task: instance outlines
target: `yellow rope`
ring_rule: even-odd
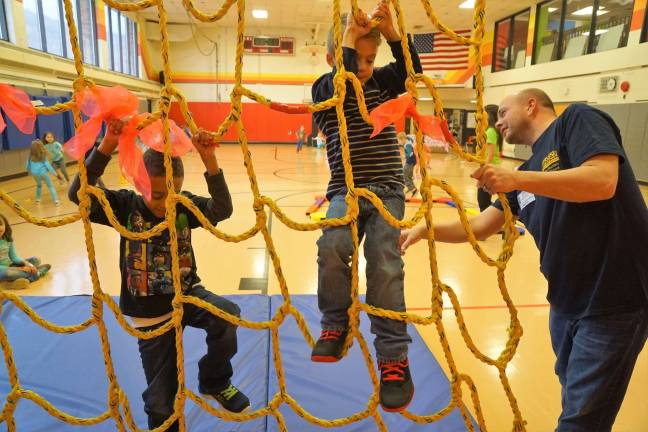
[[[36,393],[22,388],[5,328],[0,322],[0,339],[11,388],[0,415],[10,432],[16,431],[14,412],[17,402],[22,398],[32,400],[54,417],[73,425],[93,425],[112,418],[120,431],[139,431],[134,422],[129,402],[115,375],[103,313],[105,303],[122,328],[133,337],[149,339],[170,331],[175,331],[177,349],[178,390],[174,402],[174,413],[156,431],[163,430],[177,420],[181,431],[185,431],[184,405],[188,398],[211,414],[226,420],[242,422],[273,415],[280,431],[288,430],[279,406],[286,404],[307,421],[325,427],[342,426],[371,417],[380,431],[388,430],[378,409],[379,382],[367,343],[358,329],[360,312],[421,325],[435,324],[450,373],[451,401],[436,413],[420,416],[404,410],[402,415],[415,422],[424,424],[437,421],[458,407],[468,430],[474,430],[469,414],[462,400],[462,383],[468,388],[477,422],[482,432],[487,430],[475,385],[471,378],[459,371],[452,354],[442,319],[444,292],[450,301],[462,336],[467,346],[477,359],[496,368],[513,414],[513,431],[525,431],[525,424],[505,371],[516,351],[522,332],[515,308],[506,288],[504,273],[519,234],[505,195],[500,194],[505,216],[505,239],[498,257],[491,258],[482,250],[475,237],[458,194],[444,181],[430,177],[426,168],[423,136],[418,124],[414,122],[417,150],[421,156],[422,202],[412,219],[399,220],[390,214],[376,195],[364,188],[355,188],[351,167],[347,126],[343,105],[347,90],[346,81],[350,79],[363,119],[370,123],[361,83],[355,75],[344,68],[341,45],[340,0],[333,0],[336,74],[334,78],[334,95],[328,100],[307,106],[311,113],[335,107],[339,123],[339,133],[345,171],[347,214],[341,218],[312,223],[297,222],[286,215],[271,198],[261,195],[242,119],[242,96],[270,107],[271,101],[243,86],[243,38],[245,26],[245,0],[225,0],[217,12],[210,14],[198,10],[191,0],[183,0],[183,5],[195,18],[204,22],[218,22],[236,2],[238,18],[235,81],[231,94],[231,110],[213,135],[220,139],[232,126],[236,127],[247,173],[254,199],[255,224],[239,234],[227,234],[215,228],[191,201],[175,192],[171,164],[171,147],[168,116],[172,99],[176,100],[191,131],[198,130],[185,97],[172,83],[167,28],[167,14],[163,0],[145,0],[134,2],[103,0],[111,8],[133,12],[156,6],[160,21],[163,68],[165,78],[158,109],[137,127],[141,129],[161,118],[163,125],[167,195],[165,221],[145,232],[131,232],[117,221],[103,191],[88,184],[86,166],[80,162],[79,213],[57,219],[45,219],[34,217],[1,190],[0,198],[21,217],[32,224],[49,227],[57,227],[82,219],[93,287],[91,318],[75,326],[59,326],[42,318],[17,295],[0,289],[0,298],[11,302],[34,322],[55,333],[76,333],[96,324],[99,331],[107,378],[109,382],[107,411],[97,417],[85,418],[72,416],[56,408]],[[266,207],[285,225],[295,230],[311,231],[333,226],[349,225],[354,247],[352,258],[352,303],[348,311],[350,327],[344,350],[345,354],[355,338],[360,346],[374,389],[364,410],[343,418],[325,420],[312,416],[287,391],[280,350],[279,329],[289,315],[294,318],[307,343],[312,347],[314,343],[303,316],[293,305],[278,255],[268,229]],[[214,408],[202,398],[185,387],[182,327],[183,303],[200,307],[232,324],[257,330],[270,330],[272,338],[272,357],[279,389],[265,407],[249,413],[235,414]],[[175,219],[178,202],[194,213],[204,228],[223,241],[240,242],[262,233],[280,287],[283,303],[270,320],[259,322],[248,321],[229,314],[202,300],[184,295],[181,291]],[[131,327],[112,298],[101,290],[97,271],[91,223],[89,217],[91,194],[98,200],[112,226],[123,236],[133,240],[145,240],[169,231],[172,254],[172,272],[175,293],[171,320],[154,331],[144,332]],[[430,234],[428,242],[432,292],[429,316],[386,310],[360,303],[358,281],[358,230],[359,198],[368,199],[391,226],[399,228],[412,227],[424,218]],[[480,351],[474,343],[466,326],[457,297],[453,289],[441,281],[437,261],[431,209],[433,186],[439,187],[457,203],[457,212],[472,248],[485,264],[496,268],[499,289],[510,315],[507,344],[497,358],[491,358]],[[470,38],[461,37],[440,23],[428,0],[420,0],[432,24],[456,42],[471,47],[471,55],[476,67],[477,135],[479,148],[483,147],[487,121],[483,108],[483,82],[481,47],[484,34],[484,0],[476,0],[473,32]],[[40,115],[52,115],[72,110],[77,128],[82,124],[77,99],[79,92],[95,84],[85,77],[71,0],[63,0],[78,79],[73,83],[74,97],[70,102],[36,109]],[[405,30],[404,17],[399,0],[392,0],[407,72],[406,90],[416,100],[418,96],[417,83],[423,83],[433,97],[436,116],[444,118],[443,106],[437,90],[430,78],[414,71]],[[464,152],[456,142],[451,142],[451,150],[468,162],[483,163],[483,152],[473,155]],[[359,13],[357,0],[350,0],[354,17]]]

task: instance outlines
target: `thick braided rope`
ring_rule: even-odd
[[[167,14],[162,0],[145,0],[133,3],[113,0],[103,0],[112,8],[133,12],[157,6],[162,38],[162,54],[165,76],[158,110],[139,125],[140,129],[159,119],[163,122],[167,195],[165,221],[143,233],[131,232],[117,221],[102,190],[88,185],[85,164],[80,164],[79,214],[53,220],[36,218],[20,206],[6,192],[0,191],[0,198],[25,220],[46,227],[62,226],[82,218],[93,286],[92,317],[77,326],[59,326],[42,318],[17,295],[0,290],[0,297],[9,300],[36,323],[53,332],[72,333],[84,330],[95,323],[98,327],[109,385],[107,411],[93,418],[78,418],[58,410],[39,395],[21,387],[4,326],[0,325],[0,339],[12,389],[7,398],[0,417],[12,432],[16,429],[13,413],[20,397],[32,400],[53,416],[70,424],[93,425],[112,417],[119,430],[137,430],[128,400],[115,377],[103,315],[103,302],[107,305],[125,331],[135,337],[149,339],[170,331],[175,331],[177,348],[178,389],[174,404],[174,414],[155,430],[162,430],[178,419],[182,431],[187,430],[183,413],[187,397],[213,415],[226,420],[245,421],[269,415],[274,417],[281,431],[288,430],[279,408],[284,402],[307,421],[326,427],[340,426],[371,417],[380,431],[387,430],[378,410],[378,380],[365,339],[358,329],[360,311],[397,320],[425,325],[435,323],[450,372],[452,397],[448,405],[434,414],[421,416],[404,411],[404,416],[418,423],[429,423],[440,419],[458,407],[469,431],[473,429],[468,413],[462,402],[461,384],[466,384],[470,392],[475,414],[481,430],[486,430],[476,388],[469,376],[459,373],[453,359],[442,321],[442,293],[446,293],[451,301],[462,336],[476,358],[497,368],[514,415],[514,431],[526,430],[505,372],[506,366],[513,356],[522,333],[516,312],[505,285],[504,272],[518,234],[505,196],[501,196],[505,212],[505,241],[497,259],[489,258],[478,244],[457,193],[443,181],[428,177],[424,159],[421,165],[423,201],[412,219],[400,221],[389,213],[375,194],[363,188],[355,188],[351,167],[347,127],[343,107],[347,89],[346,81],[350,79],[363,118],[370,123],[361,83],[354,74],[346,71],[342,61],[340,13],[340,0],[333,0],[333,11],[336,46],[335,59],[338,72],[334,78],[335,92],[330,100],[306,106],[306,111],[315,112],[335,107],[340,126],[348,209],[345,217],[314,223],[300,223],[286,216],[273,200],[260,194],[242,119],[242,96],[271,107],[272,101],[242,86],[243,45],[245,0],[236,1],[238,17],[235,83],[231,96],[232,110],[213,135],[221,138],[232,126],[236,125],[253,196],[256,224],[238,235],[224,233],[215,228],[193,204],[174,190],[168,120],[171,99],[175,98],[187,123],[193,131],[198,130],[185,98],[172,84],[167,27]],[[278,330],[289,314],[295,319],[307,343],[312,346],[314,341],[301,314],[292,304],[286,281],[268,229],[265,205],[285,224],[296,230],[307,231],[349,224],[354,246],[352,261],[352,304],[348,311],[351,329],[345,342],[345,354],[355,337],[361,348],[374,389],[365,409],[347,417],[329,420],[320,419],[307,412],[288,394],[282,365]],[[357,221],[360,197],[370,201],[392,226],[400,228],[412,227],[424,217],[432,235],[431,186],[442,188],[457,204],[457,211],[473,249],[486,264],[497,268],[498,285],[511,316],[508,342],[498,359],[491,359],[478,350],[468,333],[455,292],[440,281],[433,235],[428,241],[432,280],[431,314],[427,317],[381,309],[360,303],[358,293],[358,234]],[[185,387],[181,321],[184,303],[194,304],[233,324],[258,330],[270,329],[273,342],[273,362],[278,379],[279,390],[265,407],[251,413],[235,414],[216,409]],[[229,242],[244,241],[261,232],[266,243],[284,302],[271,320],[263,322],[248,321],[229,314],[201,300],[183,295],[180,288],[177,237],[174,221],[178,201],[198,217],[203,227],[220,239]],[[116,303],[101,290],[97,272],[91,225],[89,219],[90,195],[94,195],[106,213],[111,225],[122,235],[130,239],[146,240],[168,229],[172,248],[172,270],[175,293],[171,320],[154,331],[142,332],[129,325]],[[421,2],[432,23],[456,42],[471,46],[477,74],[477,135],[482,146],[487,122],[483,113],[483,77],[481,67],[481,42],[484,32],[484,0],[477,0],[475,8],[475,26],[471,39],[460,37],[440,23],[427,0]],[[82,89],[95,84],[85,77],[70,0],[65,0],[65,9],[78,78],[74,83],[75,99],[66,103],[36,109],[40,115],[51,115],[73,110],[76,128],[82,123],[75,98]],[[423,82],[433,96],[436,115],[443,118],[443,108],[438,92],[429,77],[414,72],[406,36],[401,41],[408,74],[406,90],[417,99],[416,83]],[[226,14],[236,0],[227,0],[215,14],[206,14],[194,7],[192,0],[183,0],[184,7],[196,18],[205,22],[215,22]],[[453,141],[452,150],[464,160],[481,163],[484,154],[472,155],[466,153]],[[405,35],[404,19],[398,0],[392,0],[400,34]],[[415,122],[418,151],[423,156],[422,133]],[[353,15],[358,13],[357,0],[351,0]]]

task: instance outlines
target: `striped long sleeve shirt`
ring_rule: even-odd
[[[347,91],[344,104],[353,177],[356,186],[365,187],[371,184],[387,184],[403,188],[402,159],[394,125],[390,125],[374,138],[370,139],[373,128],[362,119],[351,83],[347,81]],[[405,91],[404,85],[407,75],[404,58],[400,41],[388,42],[395,61],[383,67],[375,68],[372,76],[363,86],[366,105],[369,112],[385,101],[396,97]],[[327,156],[331,175],[326,195],[329,201],[333,196],[347,191],[344,176],[344,168],[342,160],[342,150],[339,135],[339,125],[335,108],[314,113],[314,119],[318,127],[327,136]],[[322,76],[315,82],[312,88],[313,101],[317,103],[328,99],[333,96],[334,91],[333,78],[336,72],[335,66],[333,71]],[[343,47],[343,59],[346,70],[357,73],[357,51],[348,47]],[[415,72],[422,72],[420,61],[411,41],[409,45]]]

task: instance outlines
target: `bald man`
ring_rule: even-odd
[[[622,146],[619,129],[607,114],[585,104],[572,104],[558,118],[550,98],[540,89],[528,89],[504,98],[499,105],[497,128],[508,143],[532,145],[532,156],[515,171],[492,165],[484,165],[472,174],[479,186],[491,193],[506,193],[513,212],[527,227],[540,251],[541,270],[548,282],[548,294],[551,343],[556,356],[555,370],[562,387],[562,412],[558,420],[557,431],[584,432],[610,431],[622,402],[637,358],[645,343],[648,333],[648,210]],[[505,222],[500,200],[470,221],[477,239],[484,239],[497,232]],[[460,222],[434,226],[434,240],[454,243],[468,241]],[[425,224],[401,232],[401,251],[428,235]]]

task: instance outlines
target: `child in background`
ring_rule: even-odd
[[[306,134],[305,133],[305,129],[303,125],[300,125],[299,129],[296,132],[297,141],[296,146],[296,151],[299,152],[302,150],[302,146],[303,146]]]
[[[61,144],[56,140],[54,134],[51,132],[46,132],[43,136],[43,142],[48,153],[53,167],[57,172],[57,176],[61,185],[63,182],[63,176],[66,183],[69,183],[69,176],[66,169],[66,166]]]
[[[40,259],[33,257],[22,259],[17,255],[13,241],[12,230],[5,216],[0,213],[0,281],[3,283],[0,288],[17,290],[26,288],[33,281],[37,280],[48,272],[51,267],[49,264],[41,264]]]
[[[502,146],[503,140],[502,136],[495,126],[498,119],[498,105],[487,105],[485,108],[488,118],[489,125],[486,131],[486,143],[487,147],[485,163],[493,165],[500,165],[501,161],[500,154]],[[477,193],[478,203],[481,213],[491,205],[491,199],[492,195],[481,187],[477,187]]]
[[[403,146],[405,157],[405,162],[403,168],[404,178],[406,189],[406,200],[414,197],[418,191],[414,183],[413,177],[414,173],[414,168],[417,163],[417,159],[414,148],[413,136],[409,135],[406,135],[405,132],[399,132],[397,136],[398,138],[399,144]]]
[[[56,175],[56,173],[50,164],[47,159],[47,151],[41,140],[34,140],[31,144],[30,154],[26,166],[27,172],[33,177],[36,182],[36,197],[35,201],[38,205],[41,201],[42,183],[44,181],[56,206],[60,206],[60,202],[57,193],[49,176],[49,173]]]

